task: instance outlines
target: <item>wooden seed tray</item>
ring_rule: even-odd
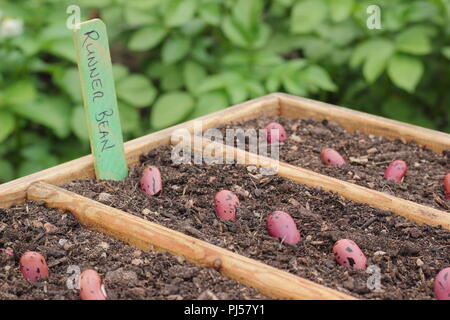
[[[180,255],[201,266],[214,268],[244,284],[251,286],[272,297],[283,299],[355,299],[350,296],[229,251],[99,203],[57,187],[72,180],[94,177],[93,160],[92,156],[86,156],[10,182],[0,186],[0,208],[28,200],[45,201],[48,206],[71,211],[83,226],[112,236],[144,250],[156,249]],[[197,119],[202,121],[203,130],[233,122],[253,119],[263,116],[278,116],[290,118],[308,118],[318,120],[330,120],[338,123],[348,130],[360,130],[367,134],[373,134],[409,141],[413,140],[437,152],[450,148],[450,135],[427,129],[312,100],[276,93],[240,104]],[[351,200],[384,210],[389,210],[416,222],[435,226],[440,225],[450,230],[450,214],[442,211],[310,171],[213,142],[216,151],[238,158],[246,163],[262,167],[277,167],[279,175],[299,183],[337,193]],[[194,121],[190,121],[131,141],[125,144],[126,159],[129,166],[139,164],[139,156],[161,146],[179,143],[181,136],[172,137],[172,133],[178,129],[185,129],[192,134],[194,130]],[[194,146],[194,151],[201,151],[212,142],[204,140],[201,146]]]

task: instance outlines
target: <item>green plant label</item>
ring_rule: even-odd
[[[128,174],[124,151],[123,140],[115,90],[106,26],[100,19],[93,19],[80,24],[78,29],[74,29],[74,42],[76,51],[87,124],[88,128],[92,152],[94,156],[95,170],[98,179],[117,180],[123,180]]]

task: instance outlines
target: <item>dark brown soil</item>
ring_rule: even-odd
[[[197,267],[179,257],[161,253],[140,251],[124,243],[103,235],[82,228],[69,212],[59,213],[36,203],[29,203],[6,210],[0,209],[0,248],[10,248],[16,255],[12,258],[0,251],[0,299],[79,299],[78,290],[68,288],[66,283],[73,273],[67,271],[70,266],[77,266],[82,270],[89,268],[95,268],[102,276],[109,299],[252,299],[261,299],[265,297],[249,287],[244,286],[223,276],[215,270]],[[44,255],[49,266],[50,275],[47,281],[31,284],[24,279],[19,270],[18,261],[22,253],[29,250],[38,251]],[[47,221],[59,228],[55,234],[45,234],[43,226]]]
[[[450,150],[437,154],[426,148],[420,146],[413,142],[405,143],[399,140],[392,140],[382,137],[364,134],[360,132],[348,132],[339,125],[325,121],[304,120],[277,118],[262,118],[255,120],[234,123],[221,128],[224,134],[226,128],[262,129],[271,122],[276,121],[283,125],[289,135],[289,139],[280,145],[280,160],[307,169],[326,175],[397,196],[402,198],[450,212],[450,202],[444,199],[443,181],[444,176],[450,172]],[[390,162],[397,159],[404,160],[408,165],[408,173],[402,182],[398,183],[384,179],[384,172]],[[320,159],[320,152],[325,148],[334,148],[346,159],[347,165],[337,168],[323,165]]]
[[[248,168],[231,165],[173,165],[171,159],[171,148],[163,147],[142,158],[143,163],[158,166],[162,173],[164,189],[160,197],[149,197],[139,190],[139,179],[143,167],[132,168],[129,178],[122,182],[87,180],[75,181],[65,186],[70,190],[128,212],[265,263],[338,290],[363,298],[386,299],[433,299],[433,278],[441,269],[450,265],[450,232],[443,229],[417,225],[401,217],[392,216],[390,212],[383,211],[350,201],[333,194],[300,185],[276,176],[264,176],[249,172]],[[381,273],[381,287],[378,292],[372,291],[365,285],[371,274],[340,267],[334,260],[331,251],[334,242],[341,238],[353,239],[367,256],[369,265],[379,266]],[[266,215],[274,210],[287,211],[292,215],[301,231],[302,241],[296,246],[286,245],[268,235],[265,226]],[[215,193],[223,188],[234,191],[240,199],[241,203],[237,222],[222,222],[215,218],[213,203]]]

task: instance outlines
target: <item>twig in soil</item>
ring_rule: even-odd
[[[37,242],[45,236],[45,232],[41,233],[39,235],[34,238],[32,242],[36,242],[35,243]]]
[[[183,190],[182,195],[183,196],[184,196],[186,192],[188,187],[189,187],[189,183],[188,185],[187,183]]]
[[[199,238],[202,238],[203,236],[203,234],[199,231],[193,227],[189,225],[187,225],[183,227],[184,231],[193,235]]]
[[[390,194],[392,194],[393,193],[391,187],[386,184],[385,183],[382,187],[382,192],[385,192],[385,188],[387,188],[388,189]]]
[[[377,165],[382,165],[391,163],[391,161],[383,161],[381,162],[375,162],[372,164]]]
[[[435,194],[433,194],[433,197],[436,203],[445,209],[448,210],[450,209],[450,206],[437,195]]]
[[[167,212],[163,211],[161,211],[161,215],[162,215],[167,218],[174,219],[174,220],[177,219],[175,216]]]
[[[48,267],[51,268],[58,265],[63,262],[67,261],[68,258],[67,257],[63,257],[63,258],[58,259],[54,261],[53,262],[48,264]]]
[[[361,229],[364,229],[368,227],[372,224],[377,220],[377,217],[373,217],[369,218],[362,226],[361,224]]]

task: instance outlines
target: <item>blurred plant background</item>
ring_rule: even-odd
[[[105,21],[108,30],[123,129],[126,140],[269,93],[279,91],[312,98],[443,131],[450,132],[450,0],[370,0],[95,0],[84,1],[38,0],[16,1],[0,0],[0,182],[4,182],[89,153],[78,74],[70,31],[66,28],[67,6],[73,4],[81,6],[82,20],[99,17]],[[375,4],[381,7],[382,30],[368,30],[366,23],[368,18],[367,7]]]

